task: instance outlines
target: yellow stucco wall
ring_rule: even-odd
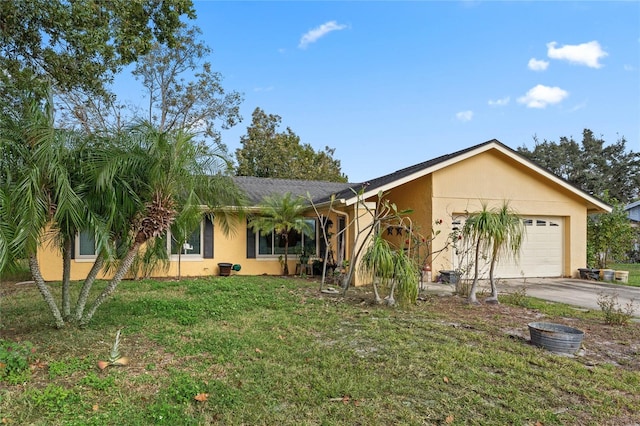
[[[433,218],[443,218],[446,224],[451,222],[452,215],[480,210],[482,201],[488,203],[489,207],[500,206],[504,200],[509,201],[511,207],[520,215],[533,216],[554,216],[564,219],[564,276],[577,276],[577,269],[586,265],[586,202],[561,186],[532,173],[530,169],[497,151],[489,151],[457,163],[433,173]],[[451,268],[451,255],[438,257],[434,270]],[[450,227],[446,232],[442,232],[436,240],[435,247],[444,246]]]
[[[430,174],[420,179],[411,181],[403,184],[388,191],[387,198],[395,204],[399,210],[413,210],[407,217],[408,218],[407,225],[411,225],[414,233],[420,234],[428,238],[431,234],[433,219],[432,205],[431,201],[432,195],[432,179]],[[390,238],[397,244],[401,243],[400,238],[395,234]]]
[[[190,277],[219,275],[219,263],[239,264],[242,269],[238,272],[232,271],[232,275],[282,275],[282,267],[278,256],[247,258],[246,233],[246,220],[240,220],[232,224],[232,234],[225,235],[217,219],[214,223],[214,257],[210,259],[187,257],[181,257],[179,262],[177,256],[172,256],[168,269],[158,268],[151,273],[151,277],[177,277],[179,267],[181,277]],[[60,281],[62,276],[62,261],[61,252],[54,246],[47,244],[40,248],[38,256],[43,276],[46,281]],[[71,259],[71,280],[82,280],[87,276],[93,264],[93,259]],[[291,251],[288,256],[289,274],[295,274],[298,257]],[[333,213],[328,216],[334,221],[334,232],[338,222],[337,214]],[[347,233],[347,258],[350,253],[350,233]],[[111,273],[106,274],[101,272],[97,278],[102,279],[109,278]],[[336,246],[336,235],[331,242]],[[316,213],[312,211],[308,214],[312,217]],[[133,277],[133,273],[129,272],[128,278]],[[322,235],[320,232],[317,238],[322,239]]]

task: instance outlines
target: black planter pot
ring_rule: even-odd
[[[439,271],[441,279],[442,282],[447,283],[453,284],[457,284],[460,277],[460,273],[456,271],[452,270],[441,270],[443,271]]]
[[[233,265],[230,263],[218,263],[219,269],[219,275],[222,276],[230,276],[231,272],[231,269]]]
[[[590,268],[579,268],[580,278],[586,280],[599,280],[600,269]]]

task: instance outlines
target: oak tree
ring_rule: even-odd
[[[156,0],[67,1],[57,0],[15,0],[0,2],[0,95],[16,97],[15,92],[34,91],[44,97],[51,86],[63,92],[77,89],[103,95],[105,85],[125,66],[135,61],[150,50],[154,41],[171,45],[174,43],[174,32],[181,24],[181,17],[196,18],[191,0],[166,0],[161,2]]]
[[[624,203],[632,201],[640,196],[640,153],[631,150],[627,151],[625,137],[621,138],[614,143],[607,144],[602,138],[596,138],[591,130],[585,128],[581,142],[576,142],[573,138],[561,137],[558,143],[546,140],[541,143],[534,138],[535,145],[532,151],[523,146],[518,148],[518,152],[591,195],[602,198],[606,192],[612,197]]]
[[[239,176],[247,176],[343,182],[347,182],[347,177],[341,172],[340,161],[333,158],[336,149],[327,147],[322,151],[316,152],[310,144],[301,144],[300,138],[288,126],[284,132],[277,132],[281,122],[281,116],[265,113],[262,109],[256,108],[252,115],[252,124],[247,128],[247,132],[240,140],[242,147],[236,150],[237,169],[235,173]]]

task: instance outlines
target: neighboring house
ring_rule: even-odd
[[[640,200],[624,206],[624,209],[627,213],[632,227],[636,229],[638,233],[638,236],[634,244],[634,252],[637,257],[634,261],[640,262],[640,206]]]
[[[355,184],[245,177],[234,178],[237,185],[245,191],[251,202],[257,206],[265,195],[289,192],[295,195],[312,198],[317,209],[331,220],[332,246],[336,260],[349,256],[354,245],[366,241],[354,241],[357,236],[351,224],[356,215],[362,227],[371,221],[365,205],[374,206],[380,191],[400,209],[412,209],[411,222],[424,235],[431,235],[432,230],[439,231],[432,244],[434,250],[444,246],[451,232],[462,225],[467,214],[479,210],[483,201],[491,207],[500,206],[505,199],[525,220],[527,234],[518,260],[505,260],[499,264],[498,276],[504,278],[578,276],[578,269],[586,266],[587,214],[611,211],[611,206],[584,192],[523,157],[495,139],[472,147],[427,161],[363,183]],[[182,276],[217,275],[221,262],[241,265],[240,275],[281,274],[279,257],[282,252],[278,237],[257,235],[248,227],[246,219],[237,223],[231,236],[222,233],[217,224],[204,220],[182,251],[180,266]],[[75,256],[72,262],[72,279],[85,278],[93,257],[92,241],[80,235],[76,240]],[[45,280],[60,280],[62,265],[59,253],[50,248],[43,248],[39,254]],[[300,236],[290,253],[303,246],[319,254],[324,252],[324,244],[314,209],[309,206],[309,220],[316,230],[315,238]],[[456,250],[450,249],[430,261],[433,271],[448,270],[458,266]],[[154,275],[177,276],[178,255],[172,255],[169,270],[157,271]],[[290,271],[295,271],[296,256],[290,256]],[[338,239],[334,235],[346,227],[344,238]],[[333,195],[332,210],[327,211]],[[390,238],[405,238],[393,234]],[[356,195],[362,188],[362,196]],[[361,283],[358,276],[355,284]]]
[[[637,201],[624,206],[624,210],[626,211],[631,222],[633,226],[640,226],[640,201]]]

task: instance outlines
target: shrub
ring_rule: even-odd
[[[633,299],[623,307],[619,304],[617,294],[611,295],[600,294],[598,298],[597,302],[603,312],[605,323],[611,325],[624,325],[628,324],[632,317],[635,310],[635,304]]]
[[[506,294],[501,297],[501,300],[506,303],[511,305],[523,307],[528,307],[529,303],[526,290],[526,286],[518,289],[513,292]]]

